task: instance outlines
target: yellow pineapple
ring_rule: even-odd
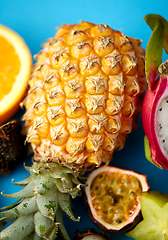
[[[27,141],[31,143],[35,153],[35,159],[40,160],[47,157],[63,164],[72,163],[74,167],[93,164],[99,165],[103,162],[108,162],[111,158],[113,151],[117,148],[121,149],[124,145],[125,138],[131,131],[135,124],[136,117],[140,110],[140,97],[145,89],[144,60],[144,51],[140,45],[141,41],[127,37],[121,32],[112,30],[109,26],[100,24],[96,25],[86,22],[82,22],[78,25],[65,25],[59,27],[55,37],[50,39],[43,45],[44,49],[40,53],[36,55],[37,62],[29,82],[30,88],[28,95],[24,102],[27,111],[23,118],[26,122],[26,126],[28,129]]]
[[[123,148],[127,135],[136,127],[138,114],[141,109],[142,95],[146,89],[144,66],[144,50],[141,46],[141,41],[126,36],[122,33],[114,30],[107,25],[99,24],[97,25],[83,21],[79,24],[70,25],[66,24],[59,28],[55,36],[43,44],[43,49],[35,57],[37,61],[32,72],[29,82],[30,87],[27,96],[23,102],[26,110],[23,118],[27,132],[27,142],[31,143],[34,153],[34,164],[29,170],[31,174],[29,178],[17,184],[26,186],[27,192],[23,189],[18,193],[4,195],[23,199],[17,206],[1,214],[3,221],[10,217],[16,217],[19,224],[30,217],[31,226],[29,231],[22,231],[14,237],[18,239],[34,239],[37,234],[40,239],[54,239],[57,232],[57,226],[61,229],[65,239],[69,239],[61,219],[62,209],[74,220],[79,220],[74,218],[70,205],[70,196],[75,197],[80,190],[80,183],[77,178],[82,171],[91,166],[98,166],[102,163],[108,164],[114,151]],[[17,209],[22,209],[23,202],[27,202],[27,198],[32,199],[37,207],[32,209],[31,204],[26,213]],[[1,239],[10,232],[11,238],[13,233],[11,226],[1,232]],[[49,200],[55,201],[48,211],[44,207]],[[42,223],[43,229],[38,225]]]

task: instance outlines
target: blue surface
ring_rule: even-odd
[[[148,0],[144,1],[134,0],[121,1],[105,0],[81,0],[75,1],[40,0],[0,0],[0,23],[5,25],[11,28],[17,32],[23,37],[31,51],[32,55],[36,54],[41,48],[41,44],[51,37],[55,35],[55,27],[63,24],[64,23],[77,23],[81,20],[91,21],[90,22],[107,24],[115,30],[122,30],[126,35],[144,40],[142,45],[145,49],[151,33],[151,31],[143,19],[146,14],[153,13],[159,14],[168,19],[168,1],[164,0]],[[146,160],[144,153],[143,141],[144,135],[140,116],[139,119],[138,130],[130,134],[125,146],[123,150],[115,154],[111,164],[118,167],[134,170],[140,173],[146,174],[151,189],[168,193],[167,181],[168,179],[168,172],[165,170],[160,170]],[[73,222],[66,217],[64,220],[66,228],[71,238],[73,238],[76,229],[82,230],[83,228],[92,227],[96,228],[88,216],[84,202],[84,199],[80,197],[74,200],[73,204],[77,213],[81,216],[81,220],[79,223]],[[11,183],[12,178],[16,181],[22,180],[29,174],[24,168],[22,162],[14,172],[5,177],[0,177],[0,191],[4,191],[6,193],[12,193],[20,190],[21,189]],[[112,234],[109,239],[118,240],[127,240],[131,239],[122,234]],[[0,207],[6,206],[8,204],[14,202],[14,200],[0,196]],[[23,159],[27,166],[31,166],[31,156]],[[23,112],[19,111],[13,118],[19,118]],[[167,60],[165,55],[163,60]]]

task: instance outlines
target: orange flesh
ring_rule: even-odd
[[[125,222],[134,212],[139,202],[142,191],[141,186],[139,181],[136,177],[129,175],[117,173],[113,173],[103,172],[96,177],[93,182],[91,188],[91,194],[93,205],[98,215],[106,222],[113,225],[119,224]]]
[[[21,64],[19,59],[16,53],[14,48],[6,39],[1,36],[0,37],[0,57],[1,55],[0,62],[0,101],[2,100],[4,96],[8,94],[11,90],[13,85],[20,70]]]

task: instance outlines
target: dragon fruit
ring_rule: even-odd
[[[168,54],[168,23],[162,16],[154,14],[147,14],[144,19],[153,31],[153,32],[148,43],[145,59],[146,58],[145,70],[148,86],[147,92],[146,92],[142,107],[142,122],[145,134],[144,145],[145,143],[145,154],[148,160],[150,161],[160,168],[164,167],[164,168],[168,170],[168,60],[162,64],[163,47]]]

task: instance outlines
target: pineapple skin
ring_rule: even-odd
[[[29,81],[30,89],[23,103],[26,109],[26,113],[23,117],[27,131],[27,142],[30,142],[35,153],[34,158],[37,161],[53,161],[58,162],[64,165],[69,164],[75,169],[92,165],[99,166],[102,162],[109,163],[113,153],[117,149],[122,149],[124,145],[127,135],[137,126],[137,117],[141,109],[142,100],[143,94],[146,90],[145,71],[144,72],[145,58],[145,51],[141,46],[141,41],[126,36],[122,33],[114,30],[107,25],[100,24],[96,25],[92,23],[82,21],[80,24],[75,24],[71,25],[65,24],[58,28],[56,35],[43,44],[43,49],[34,57],[37,61],[35,65]]]

